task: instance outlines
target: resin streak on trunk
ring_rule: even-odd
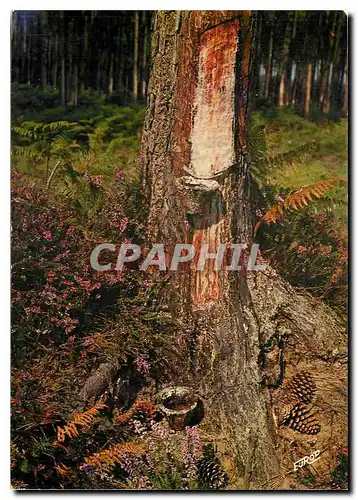
[[[194,120],[191,141],[192,146],[190,168],[188,172],[196,178],[208,179],[223,172],[236,163],[236,153],[234,132],[236,119],[235,114],[236,63],[237,59],[239,20],[235,19],[229,23],[221,24],[203,33],[200,39],[198,77],[198,81],[195,93],[194,106]],[[220,203],[211,203],[210,211],[200,215],[194,231],[193,242],[198,257],[202,244],[208,244],[208,253],[216,253],[221,242],[223,212]],[[215,259],[207,259],[203,270],[197,270],[193,263],[192,299],[195,306],[200,307],[219,298],[219,271],[215,270]],[[214,193],[213,197],[221,198]]]
[[[235,71],[238,42],[238,19],[229,24],[222,24],[204,33],[201,38],[199,61],[198,84],[196,88],[194,124],[191,138],[192,148],[190,172],[197,178],[207,178],[224,171],[236,162],[234,133],[235,117]]]

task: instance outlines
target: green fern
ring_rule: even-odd
[[[31,159],[42,160],[46,162],[46,183],[48,179],[50,159],[55,159],[67,162],[70,161],[74,154],[84,148],[76,142],[75,138],[78,133],[82,132],[83,127],[75,122],[62,121],[45,124],[33,121],[23,121],[21,125],[12,127],[13,136],[12,155],[21,156]]]
[[[279,167],[287,165],[291,165],[297,162],[301,162],[307,159],[311,155],[319,149],[319,145],[314,141],[309,141],[301,146],[292,150],[276,155],[270,157],[268,162],[270,167]]]
[[[296,148],[286,152],[275,155],[270,155],[268,150],[265,126],[258,126],[251,129],[248,139],[249,150],[251,160],[250,171],[253,178],[261,189],[267,183],[270,172],[273,168],[282,167],[288,165],[293,165],[297,162],[302,162],[319,149],[319,145],[314,141],[310,141]]]

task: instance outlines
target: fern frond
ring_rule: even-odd
[[[259,228],[263,223],[269,224],[277,222],[284,213],[284,211],[291,211],[308,206],[309,202],[313,202],[313,197],[319,198],[332,188],[336,182],[345,181],[345,179],[340,177],[334,177],[332,178],[322,180],[311,186],[304,186],[295,192],[286,197],[285,200],[274,206],[268,211],[264,215],[256,224],[254,230],[254,236]]]
[[[128,443],[118,444],[94,454],[86,458],[85,459],[85,463],[93,467],[100,467],[106,465],[111,465],[113,466],[122,462],[123,458],[123,454],[139,455],[145,453],[145,449],[146,449],[144,444]]]
[[[73,131],[82,129],[82,127],[76,122],[60,121],[58,122],[54,122],[47,124],[42,124],[41,123],[43,132],[56,132],[60,130],[65,130],[65,129]]]
[[[28,130],[32,130],[36,132],[49,133],[47,132],[55,133],[61,130],[77,130],[82,127],[76,122],[60,121],[46,124],[39,122],[29,121],[22,122],[20,127],[12,127],[17,130],[22,129],[22,131]]]
[[[106,407],[106,405],[102,403],[97,403],[94,407],[84,412],[78,413],[74,415],[74,418],[63,427],[57,427],[57,442],[61,443],[61,442],[65,441],[67,435],[71,439],[78,436],[79,432],[76,426],[88,426],[98,414],[100,410]]]
[[[64,477],[66,477],[70,476],[70,471],[69,467],[68,467],[61,463],[60,465],[55,466],[55,468],[60,475]]]
[[[302,162],[319,149],[319,145],[314,141],[310,141],[297,148],[284,153],[278,154],[274,156],[269,157],[268,164],[269,167],[278,167],[286,165],[290,165],[297,162]]]
[[[13,126],[11,129],[12,132],[22,137],[30,138],[32,139],[36,139],[38,136],[35,131],[34,129],[30,128],[30,129],[22,127],[23,126]]]
[[[33,147],[33,145],[29,146],[18,146],[14,145],[11,149],[11,154],[15,156],[21,156],[29,158],[36,158],[40,156],[37,147]]]
[[[47,124],[44,124],[40,122],[30,121],[24,121],[18,126],[12,126],[11,131],[19,136],[35,140],[41,137],[45,137],[52,136],[56,135],[62,132],[63,134],[71,132],[79,132],[83,130],[82,126],[75,122],[60,121]]]
[[[254,165],[256,165],[263,162],[266,163],[268,158],[267,152],[267,148],[266,127],[264,126],[259,126],[250,130],[248,137],[248,143],[250,154],[251,160]]]

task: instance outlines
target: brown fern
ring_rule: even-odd
[[[128,443],[123,444],[118,444],[94,454],[86,458],[85,459],[85,463],[90,466],[95,467],[100,467],[109,465],[112,466],[116,464],[120,464],[123,458],[122,454],[126,454],[139,455],[145,453],[145,446],[142,444]]]
[[[62,463],[55,466],[56,471],[58,472],[60,476],[65,477],[70,476],[71,473],[69,467],[68,467]]]
[[[67,435],[71,439],[79,435],[79,431],[77,427],[80,426],[85,429],[93,420],[98,414],[100,410],[106,407],[106,405],[102,403],[97,403],[95,406],[84,412],[78,413],[74,415],[73,419],[69,422],[63,427],[57,427],[57,442],[53,443],[55,444],[65,441]]]
[[[131,419],[135,418],[143,420],[151,420],[154,416],[157,410],[157,408],[154,404],[149,401],[137,401],[127,412],[121,415],[118,415],[118,410],[114,412],[114,416],[117,422],[124,425],[128,423]]]
[[[284,213],[284,211],[291,211],[308,206],[309,202],[313,202],[313,197],[319,198],[333,187],[336,182],[345,181],[345,179],[340,177],[332,177],[332,178],[319,181],[316,184],[302,187],[297,191],[287,196],[285,200],[274,206],[267,212],[264,215],[256,224],[254,230],[254,235],[256,235],[258,228],[264,223],[269,224],[277,222]]]

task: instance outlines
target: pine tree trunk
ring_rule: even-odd
[[[140,155],[143,174],[143,188],[149,203],[148,232],[149,242],[164,243],[168,266],[175,243],[191,243],[198,252],[202,244],[208,244],[210,252],[216,252],[220,243],[252,243],[251,210],[247,194],[249,164],[246,152],[246,122],[252,37],[250,13],[233,11],[158,11],[155,16],[152,40],[151,73],[148,91],[148,105]],[[163,383],[191,385],[203,398],[206,414],[199,428],[209,440],[214,442],[233,477],[230,487],[240,489],[264,489],[266,480],[280,473],[280,462],[291,470],[295,458],[286,447],[282,449],[280,459],[276,448],[281,446],[276,433],[270,399],[273,393],[266,385],[279,384],[261,370],[267,365],[258,361],[268,355],[263,346],[272,346],[267,349],[275,360],[278,380],[284,375],[285,366],[305,365],[306,355],[310,349],[309,363],[323,371],[322,358],[332,346],[343,351],[346,347],[344,333],[334,313],[328,314],[327,307],[313,305],[306,297],[298,295],[269,268],[263,272],[242,273],[216,269],[210,259],[200,271],[193,262],[182,265],[177,272],[169,271],[162,294],[158,294],[157,301],[167,305],[183,328],[180,334],[172,334],[172,343],[181,353],[172,365],[172,371],[163,378]],[[301,358],[294,352],[298,347]],[[324,444],[318,442],[317,449]]]
[[[285,85],[286,77],[286,73],[283,69],[283,71],[281,71],[280,81],[279,90],[279,95],[278,104],[281,108],[282,107],[285,105]]]
[[[304,112],[304,116],[307,120],[309,118],[310,108],[311,95],[312,77],[312,67],[313,67],[312,63],[308,63],[307,66],[306,80],[305,91]]]
[[[152,55],[152,70],[148,96],[149,111],[144,132],[141,157],[144,170],[144,186],[151,191],[149,224],[152,241],[164,243],[170,248],[173,241],[179,243],[190,242],[196,247],[207,242],[213,250],[219,241],[249,242],[251,233],[250,210],[243,190],[248,168],[245,157],[245,130],[251,45],[250,13],[241,13],[242,21],[237,18],[240,12],[161,12],[157,14],[153,36]],[[189,369],[188,377],[199,384],[207,406],[206,426],[209,433],[219,426],[216,432],[233,440],[240,449],[239,458],[245,468],[240,487],[256,487],[279,470],[267,417],[267,395],[262,388],[258,364],[258,333],[252,313],[247,285],[243,277],[224,277],[209,264],[203,271],[196,271],[193,267],[173,276],[171,298],[179,314],[188,326],[188,342],[196,340],[198,348],[188,361]],[[194,214],[191,231],[186,231],[187,212]],[[195,106],[201,106],[202,113],[191,127]],[[235,110],[235,89],[240,91],[237,114]],[[218,73],[211,86],[212,68],[216,68]],[[215,373],[215,384],[210,375],[210,362]],[[212,176],[212,168],[220,181],[205,178]],[[184,367],[181,376],[185,377],[188,368]],[[169,192],[178,192],[178,196],[170,197]],[[168,139],[173,150],[167,152]],[[238,36],[242,50],[238,53]],[[220,52],[214,50],[216,45],[221,47]],[[211,104],[212,108],[211,124],[209,118]],[[182,170],[185,165],[190,166],[188,171]],[[200,207],[195,208],[197,196]],[[188,145],[191,136],[192,150]],[[235,73],[237,60],[240,65]],[[220,105],[214,106],[219,97]],[[196,62],[202,60],[199,69]],[[201,151],[208,151],[202,157]]]
[[[47,85],[47,55],[48,51],[47,32],[46,28],[47,28],[47,11],[42,11],[40,16],[41,36],[41,86],[44,87]]]
[[[73,105],[77,106],[78,102],[78,67],[77,62],[75,62],[73,67],[72,84],[71,101]]]
[[[332,83],[333,69],[333,65],[334,64],[330,63],[328,71],[328,76],[326,82],[324,97],[323,98],[322,109],[325,114],[329,113],[329,112],[331,108],[331,91]]]
[[[74,104],[72,103],[73,91],[72,93],[73,87],[72,88],[73,80],[73,30],[74,24],[71,20],[68,24],[68,33],[67,48],[68,54],[67,59],[68,63],[67,82],[67,98],[69,105]]]
[[[116,90],[120,92],[121,94],[124,90],[123,75],[124,62],[123,43],[123,37],[124,39],[122,23],[119,27],[118,30],[118,45],[116,59]]]
[[[108,74],[108,91],[109,95],[112,95],[114,86],[114,78],[113,74],[114,64],[114,58],[113,51],[110,56],[110,60]]]
[[[138,78],[139,70],[138,61],[139,63],[138,55],[139,33],[139,15],[138,11],[135,11],[134,26],[134,36],[133,59],[133,98],[136,100],[138,97]]]
[[[286,89],[287,67],[289,51],[289,43],[290,21],[290,16],[287,21],[286,26],[283,44],[282,62],[281,66],[280,79],[279,90],[278,104],[281,108],[286,105],[286,97],[287,99]]]
[[[285,96],[285,105],[287,106],[291,103],[292,99],[292,95],[293,85],[294,81],[293,76],[294,67],[293,54],[291,53],[288,58],[287,67],[287,71],[288,75]],[[291,40],[290,42],[293,46],[296,35],[297,27],[297,21],[298,15],[296,10],[293,14],[293,21],[292,25]]]
[[[349,83],[348,70],[348,66],[346,62],[344,84],[343,101],[341,113],[343,117],[346,117],[348,114],[349,94]]]
[[[27,53],[27,26],[26,17],[23,22],[23,40],[21,58],[21,79],[22,81],[26,81],[26,73]]]
[[[322,109],[324,113],[328,113],[330,109],[330,103],[331,97],[330,93],[331,89],[332,67],[332,63],[334,56],[334,50],[335,46],[334,41],[335,36],[331,36],[329,50],[326,61],[323,61],[322,72],[322,77],[320,97],[320,101]],[[331,32],[335,34],[336,30],[336,26],[338,17],[338,11],[335,11],[331,29]]]
[[[147,60],[148,30],[146,15],[146,11],[143,11],[142,17],[144,33],[143,34],[143,38],[142,61],[142,74],[141,91],[141,95],[144,100],[146,96],[147,78]]]
[[[322,62],[321,77],[320,90],[319,101],[321,105],[322,108],[324,100],[325,97],[327,84],[328,78],[328,72],[326,67],[326,63],[324,61]]]
[[[60,88],[61,106],[65,108],[67,104],[66,93],[66,76],[65,53],[65,34],[64,17],[64,13],[62,10],[61,14],[60,27],[61,27],[60,32],[60,42],[61,64],[61,77]]]
[[[80,73],[80,92],[82,92],[86,89],[88,84],[87,69],[87,64],[91,61],[90,57],[88,39],[88,18],[85,14],[84,25],[84,30],[81,49]]]
[[[292,104],[294,99],[295,86],[295,82],[297,71],[297,66],[294,60],[291,64],[290,75],[289,83],[288,96],[288,104]]]
[[[269,47],[268,58],[265,73],[264,95],[264,99],[268,101],[270,84],[272,69],[272,63],[273,41],[273,34],[272,27],[270,31],[269,43]]]
[[[52,63],[52,87],[57,88],[58,68],[58,55],[59,39],[58,35],[56,35],[53,52]]]
[[[66,80],[65,67],[65,59],[64,55],[62,55],[61,60],[61,106],[65,108],[66,106],[67,101],[66,98],[66,83],[65,85]]]
[[[31,33],[31,27],[29,27],[29,40],[28,40],[26,56],[27,62],[27,67],[26,82],[29,86],[32,82],[32,51],[33,43]]]

